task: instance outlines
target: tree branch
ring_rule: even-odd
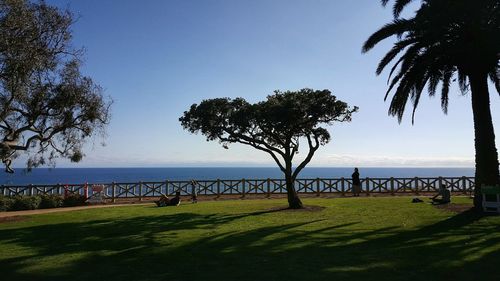
[[[282,172],[285,172],[285,168],[284,167],[281,163],[276,155],[270,150],[266,148],[262,147],[255,143],[245,141],[241,140],[236,140],[236,142],[238,142],[242,144],[249,145],[259,150],[269,153],[277,164]],[[231,140],[226,138],[219,138],[223,141],[226,141],[231,142]]]
[[[314,154],[319,147],[319,143],[320,144],[317,136],[314,136],[314,141],[315,141],[314,145],[313,145],[310,134],[309,136],[308,134],[307,137],[309,147],[309,151],[307,156],[300,165],[296,168],[294,172],[293,171],[292,179],[295,180],[298,175],[303,168],[310,162]]]

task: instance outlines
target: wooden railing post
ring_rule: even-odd
[[[462,178],[462,184],[463,194],[467,194],[466,178],[464,175]]]
[[[221,194],[220,191],[220,179],[217,179],[217,185],[216,183],[217,189],[217,197],[215,198],[219,198]]]
[[[415,194],[418,195],[419,195],[419,189],[418,184],[419,180],[418,177],[416,177],[414,178],[415,184],[415,188],[414,186],[415,190]]]
[[[319,197],[321,192],[320,187],[320,180],[318,177],[316,180],[316,192],[318,197]]]
[[[269,177],[267,180],[267,198],[270,198],[271,195],[270,188],[271,181]]]
[[[6,190],[5,185],[1,185],[1,187],[0,187],[2,190],[1,194],[3,195],[1,196],[5,196],[6,194]]]
[[[340,182],[341,180],[341,186],[342,194],[345,194],[345,184],[344,177],[341,177]]]
[[[368,177],[366,177],[366,183],[365,185],[366,193],[368,196],[370,189],[370,178]]]
[[[143,201],[142,195],[143,191],[142,192],[143,186],[143,184],[141,180],[139,183],[139,201]]]
[[[442,181],[443,183],[442,178],[443,177],[439,177],[438,184],[438,191],[439,189],[442,185]]]
[[[33,185],[31,184],[29,184],[28,189],[28,194],[29,196],[33,196]]]
[[[115,195],[116,195],[116,191],[115,182],[112,182],[112,202],[114,203],[116,202]]]
[[[241,182],[242,182],[242,196],[240,197],[245,198],[245,192],[246,194],[245,185],[245,179],[243,178]]]
[[[393,195],[395,195],[394,192],[394,179],[392,176],[390,179],[390,183],[391,195],[395,196]]]

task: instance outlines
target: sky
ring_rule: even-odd
[[[391,9],[382,7],[378,1],[370,0],[140,0],[47,0],[51,4],[71,10],[78,19],[73,26],[73,46],[86,48],[83,74],[90,76],[105,89],[105,94],[113,99],[112,118],[105,139],[95,138],[86,148],[84,160],[77,164],[59,160],[58,167],[153,167],[194,166],[274,166],[274,162],[267,154],[236,143],[226,150],[218,142],[207,142],[202,135],[195,135],[183,130],[178,119],[191,104],[215,97],[242,97],[251,102],[262,101],[275,90],[297,90],[303,88],[330,89],[337,98],[360,108],[350,123],[336,124],[328,127],[333,141],[318,150],[310,166],[333,167],[399,166],[404,167],[428,166],[472,167],[474,163],[474,139],[470,95],[463,95],[454,87],[451,94],[448,116],[441,112],[439,97],[421,99],[414,126],[408,113],[400,125],[396,118],[387,115],[388,103],[383,100],[387,85],[387,71],[380,76],[375,75],[376,64],[391,46],[391,40],[383,43],[367,54],[361,54],[361,46],[370,34],[392,19]],[[491,109],[494,123],[500,116],[500,97],[491,89]],[[495,131],[500,133],[500,123],[496,122]],[[21,158],[15,165],[25,165]]]

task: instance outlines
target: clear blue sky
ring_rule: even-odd
[[[388,103],[383,101],[386,85],[387,72],[378,78],[374,73],[378,61],[388,49],[390,42],[381,45],[368,54],[361,54],[361,45],[372,32],[391,19],[390,9],[381,7],[378,0],[199,0],[119,0],[51,0],[46,2],[71,9],[79,18],[73,28],[75,47],[84,46],[86,50],[84,73],[92,77],[105,88],[105,92],[114,99],[113,114],[105,147],[101,147],[99,138],[86,151],[87,157],[77,165],[60,162],[59,166],[83,167],[166,166],[230,166],[275,165],[266,154],[236,144],[225,150],[216,142],[206,142],[203,136],[190,134],[181,128],[178,119],[191,104],[213,97],[242,97],[252,102],[262,100],[275,89],[292,90],[303,88],[330,89],[339,99],[360,107],[352,122],[330,127],[333,141],[319,150],[311,166],[474,166],[473,129],[470,96],[462,96],[455,88],[451,96],[449,112],[447,116],[441,112],[439,98],[425,98],[420,105],[414,126],[408,115],[400,126],[395,118],[387,116]],[[496,133],[500,136],[500,97],[494,92],[491,97]]]

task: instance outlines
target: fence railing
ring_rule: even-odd
[[[169,181],[157,182],[114,183],[96,184],[72,184],[8,186],[4,185],[0,186],[0,194],[6,196],[54,194],[60,195],[79,194],[91,199],[98,189],[104,198],[113,201],[117,199],[135,198],[140,200],[165,195],[170,196],[180,191],[182,195],[190,195],[194,192],[199,195],[218,196],[230,195],[244,197],[248,195],[261,195],[268,196],[286,193],[285,179],[253,179],[221,180],[212,180]],[[451,192],[470,193],[474,188],[474,177],[443,177],[423,178],[419,177],[409,178],[366,178],[361,179],[362,192],[367,194],[374,193],[399,194],[404,193],[412,193],[416,194],[434,192],[443,184],[447,186]],[[305,194],[335,194],[344,195],[352,192],[352,180],[348,178],[318,178],[314,179],[296,179],[295,186],[297,192]]]

